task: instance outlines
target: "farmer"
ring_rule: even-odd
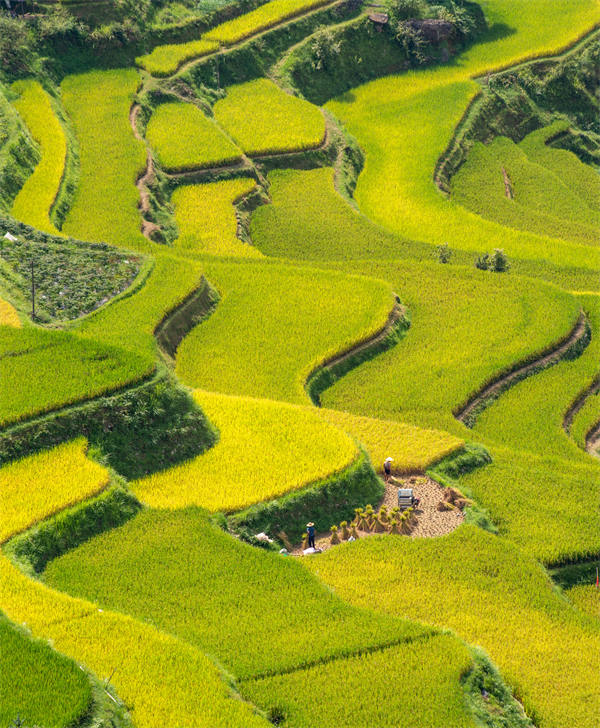
[[[387,483],[390,477],[391,473],[391,462],[393,462],[393,459],[391,457],[387,457],[384,462],[384,466],[385,482]]]
[[[315,530],[313,521],[307,524],[308,544],[308,548],[315,548]]]

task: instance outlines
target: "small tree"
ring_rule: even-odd
[[[322,27],[314,33],[311,45],[311,49],[313,56],[312,66],[315,70],[330,69],[333,61],[340,54],[341,48],[341,40],[336,40],[336,36],[330,28]]]
[[[502,249],[495,249],[491,257],[490,264],[490,269],[496,272],[507,272],[510,266],[507,257]]]
[[[437,247],[437,252],[438,262],[445,264],[449,263],[452,253],[451,249],[449,247],[448,243],[444,243],[444,244]]]
[[[489,270],[490,265],[489,254],[486,253],[477,257],[475,263],[475,267],[480,270]]]

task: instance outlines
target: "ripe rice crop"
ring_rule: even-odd
[[[482,219],[440,195],[432,180],[433,172],[468,104],[478,91],[478,86],[470,77],[484,74],[491,69],[509,66],[523,59],[554,52],[574,41],[600,20],[600,13],[596,0],[585,0],[575,3],[565,0],[486,0],[484,7],[489,24],[510,27],[512,32],[492,41],[471,46],[461,57],[459,64],[415,71],[369,83],[326,105],[357,139],[367,156],[365,168],[358,181],[356,196],[360,209],[375,222],[402,236],[480,253],[495,247],[503,248],[508,255],[597,270],[600,264],[600,254],[586,246],[510,229]]]
[[[158,254],[147,277],[137,290],[88,317],[77,330],[84,336],[102,340],[135,352],[143,352],[145,356],[154,358],[156,351],[156,343],[153,333],[165,316],[202,284],[202,267],[194,261],[177,259],[164,254]]]
[[[375,468],[381,471],[385,457],[393,457],[392,472],[399,474],[424,470],[444,457],[461,448],[464,444],[463,440],[441,431],[424,429],[407,424],[354,415],[334,410],[320,409],[322,417],[349,433],[365,447]]]
[[[87,710],[92,697],[90,685],[86,676],[74,662],[57,653],[47,644],[38,640],[33,640],[22,630],[14,626],[0,612],[0,720],[0,725],[9,726],[19,716],[25,725],[43,725],[49,728],[61,728],[78,723]]]
[[[579,305],[576,299],[554,287],[509,275],[505,276],[460,267],[408,262],[369,262],[364,267],[370,274],[389,281],[408,308],[411,319],[411,327],[399,345],[348,373],[322,394],[321,400],[324,406],[364,415],[409,422],[456,431],[458,427],[450,413],[487,381],[520,360],[563,338],[573,326],[578,314]],[[353,263],[346,266],[354,271],[360,271],[364,266]],[[462,425],[458,431],[461,437],[466,433]]]
[[[139,76],[133,68],[116,70],[96,71],[66,77],[61,85],[64,106],[72,121],[79,146],[80,162],[80,181],[73,203],[63,225],[63,231],[84,240],[107,242],[127,248],[147,250],[150,245],[140,232],[141,221],[138,209],[139,194],[134,182],[145,167],[146,153],[144,142],[135,139],[128,117],[131,104],[139,82]]]
[[[312,170],[275,170],[268,174],[269,192],[273,204],[259,206],[253,213],[251,219],[251,237],[255,245],[266,255],[307,260],[336,260],[354,258],[386,258],[399,257],[407,247],[412,253],[413,248],[409,242],[404,241],[373,224],[370,220],[353,209],[334,189],[334,169],[325,167]]]
[[[352,440],[339,429],[324,422],[313,408],[239,397],[232,397],[196,391],[194,397],[210,421],[220,432],[219,442],[206,453],[171,469],[150,476],[134,484],[133,489],[142,502],[156,508],[180,508],[194,504],[212,511],[234,511],[280,495],[326,477],[349,466],[357,455],[357,449]]]
[[[574,586],[565,592],[570,601],[580,610],[585,613],[600,620],[600,591],[595,584]]]
[[[462,526],[450,535],[434,539],[398,539],[381,536],[341,545],[315,558],[302,562],[349,603],[388,614],[406,616],[452,630],[469,643],[480,645],[495,663],[537,724],[550,728],[563,728],[566,724],[584,728],[595,728],[600,708],[600,674],[598,670],[598,656],[600,649],[600,625],[578,614],[556,591],[547,575],[537,562],[504,539],[472,526]]]
[[[214,313],[186,337],[179,348],[176,363],[176,373],[188,385],[210,391],[276,399],[302,404],[309,402],[303,386],[312,369],[329,357],[372,335],[383,326],[394,303],[390,287],[381,281],[276,264],[244,263],[225,263],[212,259],[204,264],[206,276],[223,296]]]
[[[21,328],[22,325],[18,313],[12,304],[5,300],[0,299],[0,325],[9,326],[15,328]]]
[[[22,459],[0,468],[0,491],[2,495],[0,502],[0,542],[5,541],[19,531],[24,530],[45,517],[87,498],[103,489],[108,484],[109,476],[107,469],[86,458],[87,442],[83,439],[78,439],[73,441]]]
[[[250,156],[305,150],[318,147],[325,138],[325,119],[320,109],[304,100],[286,93],[265,77],[228,88],[226,97],[217,101],[214,107],[214,114],[218,122],[242,149]]]
[[[67,145],[65,133],[53,109],[49,96],[37,81],[27,80],[14,83],[11,88],[20,96],[13,104],[25,122],[32,136],[40,146],[41,160],[14,200],[11,213],[15,218],[41,230],[54,234],[60,234],[50,219],[50,213],[60,186],[66,161]]]
[[[519,383],[505,393],[479,417],[474,429],[479,435],[493,439],[507,446],[582,462],[590,462],[588,456],[582,454],[563,430],[563,419],[569,406],[594,380],[598,373],[598,361],[600,357],[600,296],[581,296],[576,299],[588,313],[592,333],[591,340],[586,349],[576,358],[564,361]]]
[[[592,210],[580,196],[571,190],[566,182],[545,167],[530,161],[522,147],[506,137],[497,137],[488,146],[477,142],[469,153],[465,162],[452,180],[452,195],[455,200],[477,214],[511,228],[534,232],[593,245],[598,244],[598,227],[600,223],[600,213]],[[507,175],[513,198],[506,197],[504,174]],[[590,171],[581,161],[580,168]],[[584,175],[582,181],[588,178]]]
[[[205,56],[217,51],[219,47],[218,42],[201,38],[197,40],[180,44],[169,44],[156,47],[151,53],[136,58],[136,64],[154,76],[161,77],[166,77],[174,73],[187,61]]]
[[[94,673],[129,706],[135,709],[135,728],[160,728],[174,724],[183,728],[268,728],[269,724],[242,702],[234,699],[213,662],[197,649],[148,625],[126,616],[101,610],[94,604],[64,595],[28,578],[20,572],[4,557],[0,557],[0,605],[13,621],[27,624],[35,636],[50,640],[56,649],[85,666]]]
[[[600,518],[597,506],[597,485],[600,480],[600,468],[590,459],[581,463],[574,462],[575,458],[566,459],[522,451],[489,446],[494,461],[489,465],[463,477],[460,482],[472,492],[477,501],[485,507],[499,525],[501,533],[529,554],[546,563],[553,563],[596,554],[600,549]]]
[[[470,669],[472,663],[468,650],[452,635],[439,635],[372,653],[333,661],[291,673],[243,683],[242,690],[245,697],[272,714],[277,710],[285,716],[285,726],[296,728],[317,725],[321,728],[362,728],[368,725],[380,728],[397,728],[400,719],[402,728],[474,728],[475,723],[465,705],[464,694],[460,684],[461,677]]]
[[[176,249],[188,252],[204,252],[212,255],[246,257],[262,257],[261,253],[253,246],[242,242],[237,236],[237,219],[233,205],[238,199],[252,191],[256,185],[255,180],[247,177],[199,185],[188,185],[179,187],[173,192],[172,201],[175,208],[175,216],[180,235],[173,245]]]
[[[392,619],[350,607],[305,570],[298,560],[255,548],[235,539],[213,524],[199,508],[189,508],[178,511],[145,510],[122,527],[106,533],[53,561],[45,573],[47,583],[62,590],[99,602],[100,606],[129,614],[190,643],[215,658],[237,677],[244,678],[276,672],[379,646],[394,644],[429,633],[430,629],[402,620]],[[131,574],[135,574],[135,588],[129,588]]]
[[[21,343],[17,341],[16,347],[10,342],[0,358],[0,376],[4,384],[0,395],[0,424],[4,425],[118,389],[147,377],[154,371],[155,364],[152,358],[95,341],[84,340],[71,334],[45,331],[38,329],[33,332],[32,338],[26,337],[21,351]],[[5,339],[9,331],[22,335],[22,331],[1,327],[0,338]]]
[[[212,29],[203,35],[204,39],[208,41],[216,41],[225,45],[231,45],[291,18],[328,3],[331,0],[273,0],[252,11],[232,20],[226,22]]]
[[[178,103],[162,103],[153,113],[147,126],[146,139],[154,151],[161,166],[168,171],[183,171],[217,165],[228,165],[241,159],[241,151],[226,137],[213,120],[209,119],[198,107],[190,103]]]
[[[600,206],[600,180],[592,167],[583,163],[575,154],[569,151],[548,146],[546,142],[569,126],[568,122],[558,121],[548,126],[530,133],[519,145],[531,161],[548,169],[558,176],[568,187],[570,191],[584,201],[592,211],[597,212]]]

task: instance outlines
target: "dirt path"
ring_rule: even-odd
[[[486,385],[468,400],[454,415],[460,421],[469,427],[473,427],[479,413],[500,396],[503,392],[531,374],[549,367],[559,362],[571,348],[584,339],[588,332],[588,323],[586,315],[581,312],[575,325],[567,337],[533,360],[516,367]]]
[[[331,370],[340,366],[362,353],[382,345],[387,337],[395,330],[404,319],[407,312],[406,307],[402,305],[396,296],[396,301],[392,310],[389,315],[387,320],[383,327],[370,337],[356,344],[342,352],[331,357],[320,364],[308,375],[305,383],[305,387],[311,399],[316,406],[321,406],[320,399],[320,392],[314,392],[311,387],[311,383],[319,373],[327,369]]]
[[[596,396],[600,391],[600,374],[594,380],[591,385],[578,396],[569,408],[566,413],[563,420],[563,428],[566,433],[570,435],[570,431],[575,417],[583,407],[591,396]],[[600,421],[586,434],[585,447],[586,451],[592,455],[597,456],[599,455],[598,451],[600,447]]]
[[[162,235],[160,227],[153,222],[145,219],[145,215],[149,213],[151,209],[150,202],[150,196],[148,187],[155,180],[154,162],[150,151],[147,147],[146,158],[146,167],[144,172],[140,175],[136,181],[136,187],[139,189],[140,199],[138,206],[142,216],[141,229],[142,234],[149,240],[154,241],[153,234],[158,233]],[[145,139],[141,136],[137,127],[137,119],[141,109],[138,103],[134,103],[131,107],[129,117],[130,124],[136,139],[145,143]]]
[[[415,511],[417,523],[408,537],[413,538],[433,538],[445,535],[455,530],[464,521],[464,515],[460,510],[438,511],[437,506],[439,502],[443,500],[444,490],[437,482],[424,475],[415,475],[396,479],[397,484],[387,483],[383,501],[372,506],[377,510],[384,504],[390,509],[398,505],[398,487],[412,488],[416,497],[421,498],[419,506]],[[315,535],[315,546],[325,552],[333,547],[330,542],[330,532]],[[401,537],[389,534],[379,534],[369,531],[357,530],[359,538],[366,538],[378,535],[383,535],[390,538]],[[293,551],[292,555],[303,556],[302,548],[299,544]],[[342,534],[338,529],[338,535]]]

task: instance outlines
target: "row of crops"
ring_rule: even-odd
[[[0,557],[0,664],[0,718],[63,727],[99,712],[98,689],[137,728],[225,726],[477,727],[483,714],[490,725],[531,726],[510,695],[498,703],[491,679],[479,684],[474,644],[489,655],[530,718],[541,728],[594,728],[599,705],[597,593],[582,585],[560,594],[543,567],[598,555],[600,465],[580,448],[599,411],[593,395],[566,428],[569,406],[596,381],[600,316],[597,289],[597,180],[575,155],[546,146],[561,124],[531,133],[519,144],[501,137],[473,149],[445,198],[432,184],[432,170],[478,87],[472,76],[571,44],[598,20],[597,6],[590,2],[490,0],[481,3],[495,32],[452,64],[402,73],[363,86],[325,105],[356,137],[367,156],[352,206],[338,192],[346,158],[326,155],[332,136],[343,152],[352,149],[335,118],[263,77],[211,91],[159,82],[192,59],[227,48],[326,3],[275,0],[214,28],[188,44],[159,46],[132,68],[67,75],[56,95],[32,80],[14,85],[15,103],[42,160],[12,204],[12,215],[38,230],[116,246],[129,288],[107,286],[103,300],[59,332],[32,325],[23,305],[5,290],[0,325],[0,423],[39,422],[44,445],[44,415],[155,379],[177,380],[215,429],[209,450],[199,425],[181,429],[199,453],[180,463],[174,456],[124,482],[81,437],[0,468],[0,542],[21,534],[48,567],[33,580],[33,567],[14,562],[10,546]],[[240,521],[275,523],[288,508],[292,541],[308,520],[342,520],[301,510],[303,496],[364,472],[371,476],[391,456],[395,474],[413,474],[441,463],[438,473],[478,503],[455,532],[436,539],[370,536],[303,560],[248,545],[226,531]],[[571,330],[584,310],[592,333],[570,360],[528,377],[483,409],[471,430],[453,416],[475,391],[523,362],[538,358]],[[116,482],[134,506],[123,518],[74,533]],[[323,408],[313,408],[306,386],[310,376],[342,352],[342,376],[319,395]],[[390,349],[355,349],[381,333],[400,301],[410,326]],[[502,247],[512,263],[509,273],[477,270],[474,257]],[[65,215],[54,210],[76,157],[79,173]],[[462,447],[471,440],[485,446],[492,463],[474,469]],[[133,426],[118,431],[122,447],[145,436]],[[64,696],[51,715],[40,708],[58,690]],[[149,220],[163,232],[164,245],[152,241]],[[448,265],[434,248],[444,243],[452,253]],[[142,229],[139,188],[146,196]],[[161,445],[149,431],[149,449]],[[31,687],[26,671],[40,676]]]

